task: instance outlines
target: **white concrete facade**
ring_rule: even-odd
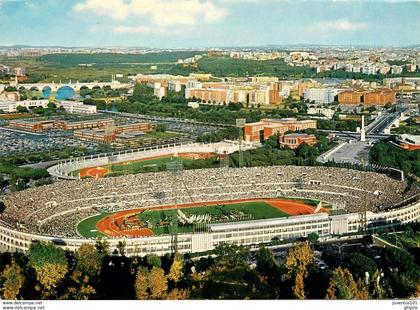
[[[61,179],[79,179],[71,175],[72,171],[78,170],[86,168],[118,163],[123,162],[165,155],[170,155],[178,153],[205,153],[228,154],[236,152],[239,148],[239,144],[236,142],[221,142],[217,143],[203,144],[197,143],[152,147],[144,149],[109,154],[90,156],[65,160],[49,168],[48,171],[52,176]],[[254,148],[258,146],[257,144],[247,143],[242,145],[242,150],[246,150]]]
[[[97,110],[96,106],[83,104],[83,102],[67,101],[63,101],[56,103],[57,107],[63,107],[67,113],[74,114],[96,114]]]
[[[271,242],[275,240],[293,240],[300,237],[304,237],[311,233],[316,233],[322,238],[326,240],[334,237],[358,232],[360,223],[359,214],[355,213],[351,214],[332,216],[325,213],[306,215],[284,218],[215,224],[208,224],[209,231],[205,233],[181,234],[177,235],[177,248],[180,253],[192,253],[203,252],[214,249],[217,245],[225,243],[248,246]],[[20,232],[1,221],[0,226],[0,246],[4,249],[10,251],[27,251],[33,241],[51,241],[67,249],[74,251],[83,244],[96,242],[96,240],[88,239],[76,239],[58,238]],[[108,239],[111,251],[116,249],[118,242],[126,242],[126,255],[131,256],[137,255],[142,256],[149,254],[163,255],[174,251],[174,238],[170,235],[148,237]],[[372,229],[420,221],[420,202],[417,201],[404,207],[380,213],[366,212],[368,229]]]

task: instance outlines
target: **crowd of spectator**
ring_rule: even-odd
[[[346,212],[359,212],[363,210],[376,211],[385,210],[420,192],[418,187],[410,186],[405,182],[393,179],[383,174],[371,172],[364,172],[342,168],[290,166],[273,166],[269,167],[241,168],[226,168],[191,170],[130,175],[120,177],[71,181],[64,181],[15,193],[2,197],[6,209],[0,215],[0,220],[23,231],[58,237],[78,237],[76,226],[82,219],[107,211],[116,211],[139,208],[151,208],[159,206],[186,203],[220,201],[249,198],[296,197],[320,200],[330,203],[333,209],[340,209]]]

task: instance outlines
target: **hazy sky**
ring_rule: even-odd
[[[273,44],[300,44],[393,45],[420,44],[420,0],[413,1],[393,0],[330,0],[153,0],[0,0],[0,45],[24,44],[33,45],[90,46],[131,46],[176,47],[235,46],[249,46]]]

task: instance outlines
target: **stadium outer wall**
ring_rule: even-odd
[[[358,232],[360,223],[359,214],[355,213],[340,215],[329,215],[325,213],[316,214],[266,220],[260,220],[215,224],[210,224],[208,232],[203,233],[181,234],[177,235],[177,250],[182,253],[193,253],[202,252],[214,249],[218,244],[226,243],[249,246],[270,242],[275,238],[279,240],[295,239],[313,232],[318,234],[324,241],[335,237]],[[27,251],[32,242],[43,241],[49,241],[61,246],[66,249],[74,251],[84,243],[95,243],[96,239],[81,239],[59,238],[25,233],[9,227],[6,223],[0,221],[0,247],[7,251]],[[162,255],[173,252],[174,246],[174,237],[169,235],[138,238],[128,238],[108,239],[111,251],[117,248],[118,242],[126,242],[125,251],[128,256],[153,254]],[[374,229],[420,221],[420,202],[418,198],[414,201],[407,204],[400,208],[378,213],[368,212],[366,214],[368,229]]]
[[[178,153],[202,153],[231,154],[239,150],[239,143],[235,141],[224,141],[222,142],[205,144],[201,143],[177,144],[149,147],[142,149],[122,152],[107,154],[94,155],[64,160],[47,169],[50,175],[58,179],[76,180],[80,178],[70,174],[74,171],[81,170],[81,169],[108,165],[137,160],[168,155],[172,155]],[[257,143],[245,143],[241,146],[243,150],[253,149],[261,145]]]

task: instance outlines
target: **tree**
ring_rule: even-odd
[[[328,287],[327,292],[326,298],[331,299],[355,299],[358,292],[357,284],[354,280],[352,275],[348,269],[343,269],[339,267],[334,270]]]
[[[309,242],[312,244],[314,244],[318,241],[319,237],[320,236],[316,233],[314,232],[310,232],[312,233],[309,233],[307,237]]]
[[[177,252],[174,256],[173,262],[170,268],[168,275],[168,279],[174,281],[172,282],[178,283],[181,279],[183,275],[183,267],[184,263],[182,255],[178,253]]]
[[[146,268],[142,267],[138,269],[136,276],[135,282],[135,286],[136,298],[140,300],[144,300],[148,298],[149,294],[148,292],[149,278],[149,272]]]
[[[75,254],[77,261],[76,266],[76,270],[77,270],[91,277],[96,277],[100,274],[104,257],[105,255],[97,250],[94,245],[90,244],[84,244],[78,248]]]
[[[293,293],[295,297],[302,300],[306,298],[306,296],[304,288],[304,281],[305,275],[304,273],[300,271],[301,272],[296,273],[295,278],[295,283],[292,289]]]
[[[66,286],[66,292],[60,297],[64,299],[81,300],[86,300],[90,297],[96,294],[96,291],[93,286],[89,284],[90,279],[88,275],[84,275],[79,271],[74,271],[71,276],[69,280],[71,283]]]
[[[64,277],[68,270],[68,265],[64,250],[51,243],[38,242],[36,243],[32,243],[29,249],[28,257],[30,266],[35,269],[37,279],[46,291],[47,296],[55,289],[58,284]]]
[[[99,240],[95,243],[95,247],[98,253],[105,255],[108,255],[109,251],[109,243],[105,240],[101,241]]]
[[[126,245],[125,241],[120,241],[116,244],[118,245],[116,246],[119,253],[123,256],[125,255],[125,249]]]
[[[372,277],[378,267],[376,263],[370,258],[362,254],[358,253],[354,253],[349,255],[348,259],[346,261],[345,265],[350,271],[355,276],[360,279],[364,279],[365,277],[365,272],[368,272],[370,277]]]
[[[300,299],[305,299],[304,284],[304,280],[308,274],[307,267],[313,262],[314,254],[311,248],[307,242],[302,242],[290,249],[286,257],[285,265],[287,272],[286,276],[289,278],[295,277],[295,284],[293,287],[293,292],[295,296]]]
[[[149,278],[149,285],[151,297],[154,299],[158,299],[164,297],[165,293],[167,293],[168,286],[167,282],[167,278],[164,273],[163,269],[156,267],[155,267],[150,271]]]
[[[271,251],[265,247],[261,247],[257,252],[255,257],[257,266],[256,269],[260,274],[266,276],[271,276],[269,277],[275,276],[278,272],[279,266],[278,262]]]
[[[175,288],[167,294],[166,299],[171,300],[185,300],[189,298],[189,296],[190,292],[187,290],[182,290]]]
[[[280,144],[279,143],[279,136],[277,135],[272,135],[274,136],[270,136],[264,143],[266,145],[272,148],[279,148]]]
[[[25,279],[21,267],[17,263],[13,261],[10,266],[8,264],[1,274],[1,276],[6,279],[1,289],[2,297],[9,300],[16,299],[24,283]]]
[[[161,262],[161,258],[158,256],[154,254],[149,254],[151,255],[147,255],[146,259],[148,264],[152,267],[161,267],[162,263]]]
[[[41,284],[46,290],[46,296],[49,296],[51,292],[55,289],[59,282],[64,279],[65,275],[68,272],[67,265],[61,264],[51,263],[47,263],[41,267],[35,268],[38,280]]]
[[[415,262],[414,257],[409,253],[404,250],[395,248],[387,248],[385,251],[383,260],[384,264],[388,271],[388,280],[392,288],[393,293],[394,297],[403,298],[410,296],[416,291],[416,287],[418,280],[420,277],[420,272],[418,266]]]
[[[0,201],[0,215],[6,208],[6,207],[4,203],[5,202]],[[1,185],[0,187],[0,193],[1,191]]]
[[[22,106],[18,105],[20,106],[17,106],[16,110],[18,111],[16,112],[23,113],[27,113],[28,111],[28,109],[26,107]]]
[[[229,268],[234,268],[247,265],[247,261],[249,256],[249,251],[246,247],[241,246],[226,244],[220,244],[215,248],[214,252],[217,257],[217,261],[219,265],[225,266]]]
[[[56,104],[52,102],[49,102],[47,106],[48,106],[48,109],[55,111],[57,108]]]

